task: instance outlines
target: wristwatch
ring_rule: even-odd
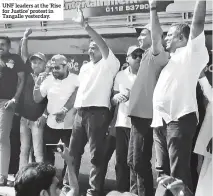
[[[63,107],[62,110],[65,114],[69,111],[66,107]]]
[[[49,117],[45,114],[43,114],[41,115],[47,119]]]
[[[11,101],[13,101],[16,105],[17,102],[15,98],[12,98]]]

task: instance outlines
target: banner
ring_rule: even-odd
[[[45,21],[49,20],[54,21],[63,20],[64,18],[64,0],[44,0],[46,1],[38,0],[27,0],[29,1],[23,0],[1,0],[0,5],[0,22],[1,20],[8,21],[36,21],[34,20],[41,21]]]
[[[64,17],[67,18],[71,18],[75,16],[76,16],[76,9],[77,9],[79,5],[82,9],[86,18],[89,17],[105,16],[112,15],[118,15],[136,13],[148,13],[149,11],[149,2],[146,0],[66,0],[64,3]],[[166,0],[168,1],[163,1],[157,2],[157,10],[158,12],[162,12],[166,11],[166,7],[170,4],[174,2],[173,0]]]

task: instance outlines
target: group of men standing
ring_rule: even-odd
[[[129,65],[126,69],[119,72],[120,63],[104,40],[88,23],[84,18],[82,11],[78,9],[78,17],[74,20],[86,30],[92,39],[88,50],[90,62],[83,65],[78,76],[69,72],[67,58],[62,55],[55,55],[50,59],[51,67],[44,66],[47,62],[45,55],[37,53],[27,58],[27,39],[30,33],[26,32],[22,42],[21,53],[24,61],[31,65],[32,71],[24,78],[24,63],[19,56],[9,53],[10,43],[8,38],[0,37],[1,74],[0,85],[0,186],[7,183],[8,168],[10,157],[9,138],[15,105],[22,100],[22,104],[20,108],[21,120],[21,144],[20,167],[26,166],[30,151],[30,135],[32,135],[34,152],[37,161],[47,161],[54,164],[54,155],[47,147],[43,155],[43,147],[47,144],[56,143],[61,139],[69,149],[72,157],[76,175],[78,175],[85,144],[89,142],[92,168],[90,172],[89,180],[90,188],[87,192],[88,196],[101,196],[103,188],[103,165],[106,137],[111,119],[110,114],[113,107],[117,107],[116,122],[116,159],[117,189],[122,192],[129,191],[139,196],[154,196],[152,168],[151,162],[153,141],[155,146],[156,156],[156,170],[159,176],[168,175],[182,180],[186,186],[193,190],[190,169],[190,157],[192,150],[192,143],[198,121],[197,112],[196,87],[201,73],[209,61],[208,54],[205,44],[204,28],[206,9],[206,0],[197,0],[195,7],[191,28],[187,24],[181,23],[172,25],[165,39],[167,48],[164,48],[162,38],[163,32],[161,28],[157,13],[157,4],[156,0],[150,0],[150,23],[142,28],[138,38],[139,46],[132,46],[128,48],[126,60]],[[68,183],[65,174],[64,184]],[[74,115],[74,122],[70,121]]]

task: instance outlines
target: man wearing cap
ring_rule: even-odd
[[[7,184],[8,171],[9,167],[10,155],[10,133],[11,131],[13,118],[15,111],[16,104],[17,104],[23,88],[24,82],[24,63],[19,55],[15,54],[11,54],[9,51],[11,47],[11,40],[7,37],[0,37],[0,163],[0,186],[3,186]]]
[[[62,55],[58,54],[51,57],[52,70],[52,74],[48,76],[44,81],[43,79],[44,75],[40,75],[37,80],[34,89],[34,100],[37,102],[41,102],[46,96],[48,100],[47,107],[48,116],[47,119],[47,123],[44,129],[44,145],[49,144],[57,144],[61,140],[68,147],[73,125],[69,124],[69,120],[70,121],[68,113],[72,111],[70,110],[68,111],[66,104],[75,91],[78,86],[78,80],[77,75],[73,74],[74,73],[69,73],[68,68],[68,62],[66,57]],[[51,148],[45,148],[45,161],[49,162],[54,165],[55,158]],[[62,119],[57,118],[57,114],[62,112],[64,114],[64,118]]]
[[[80,83],[75,102],[75,108],[77,108],[73,130],[70,142],[70,152],[74,159],[74,163],[77,175],[80,167],[81,157],[83,155],[85,146],[88,140],[89,141],[92,167],[90,174],[89,181],[91,188],[87,192],[87,196],[102,196],[101,192],[101,168],[103,161],[106,133],[108,131],[109,121],[109,112],[111,91],[113,86],[113,81],[119,69],[120,65],[119,61],[99,34],[91,28],[84,18],[81,10],[78,10],[78,17],[74,21],[80,24],[84,28],[94,41],[90,42],[89,49],[90,62],[83,65],[81,68],[79,75],[79,79]]]
[[[40,103],[35,103],[33,96],[33,90],[35,85],[35,81],[36,81],[40,73],[44,72],[46,64],[46,58],[44,54],[39,52],[32,55],[29,59],[31,64],[32,72],[26,76],[25,84],[22,95],[22,100],[21,98],[22,103],[19,110],[20,114],[22,117],[20,123],[20,137],[21,143],[20,156],[19,169],[28,164],[29,156],[31,148],[31,144],[33,144],[34,155],[36,162],[43,162],[44,158],[43,153],[43,125],[40,123],[46,119],[46,115],[44,113],[46,107],[47,101],[46,99]]]
[[[136,78],[142,56],[143,50],[136,46],[131,46],[128,50],[126,60],[129,66],[125,69],[121,71],[117,74],[114,82],[113,93],[112,104],[118,106],[118,110],[117,115],[115,126],[116,130],[116,171],[117,191],[124,192],[129,191],[130,179],[130,170],[127,161],[128,150],[129,142],[130,135],[131,121],[128,115],[129,95],[133,84]]]
[[[148,25],[141,29],[140,35],[138,38],[140,48],[144,50],[144,53],[140,65],[137,76],[131,90],[129,104],[129,116],[131,117],[131,121],[132,127],[131,127],[129,147],[128,158],[128,163],[130,167],[130,191],[135,194],[141,196],[153,196],[153,182],[151,161],[152,155],[153,135],[153,131],[150,126],[152,121],[153,115],[153,109],[152,102],[153,92],[159,75],[162,69],[168,61],[168,54],[164,50],[162,43],[162,29],[160,28],[160,24],[156,14],[156,7],[155,2],[150,1],[150,14],[151,24]]]

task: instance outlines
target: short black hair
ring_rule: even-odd
[[[9,37],[7,36],[0,36],[0,39],[6,40],[7,44],[10,45],[11,45],[11,41]]]
[[[46,190],[48,191],[52,183],[53,179],[56,174],[56,170],[52,165],[44,163],[31,163],[21,169],[17,174],[15,178],[15,182],[14,184],[16,195],[17,196],[39,196],[39,195],[42,190]]]
[[[172,27],[176,27],[177,34],[180,36],[182,34],[188,41],[190,33],[190,28],[188,24],[186,23],[174,23],[170,26]]]

